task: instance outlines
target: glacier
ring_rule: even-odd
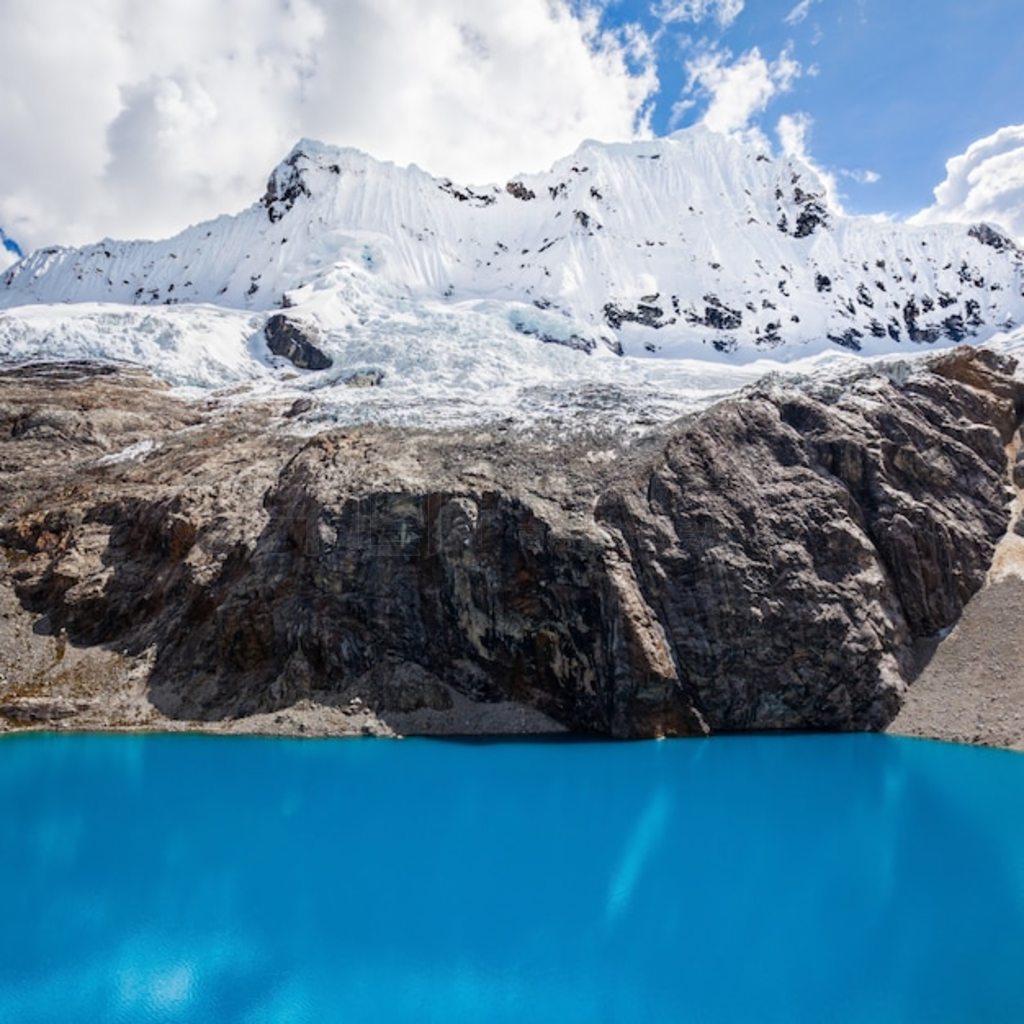
[[[467,187],[412,167],[379,162],[359,151],[302,139],[270,175],[265,194],[249,207],[158,241],[103,241],[80,248],[50,247],[31,253],[0,274],[0,360],[88,359],[138,363],[178,388],[226,390],[236,397],[313,392],[331,422],[464,423],[505,418],[542,423],[621,419],[642,427],[700,407],[771,372],[791,375],[845,373],[862,359],[900,361],[966,340],[1013,349],[1024,346],[1024,253],[993,225],[909,225],[875,217],[848,217],[833,206],[815,169],[752,142],[693,128],[657,140],[610,144],[588,141],[545,173],[517,175],[505,183]],[[269,351],[262,329],[271,315],[280,312],[317,326],[331,369],[303,372]],[[348,388],[343,382],[369,367],[378,374],[380,387]]]

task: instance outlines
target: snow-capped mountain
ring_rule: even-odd
[[[324,348],[343,362],[387,361],[395,346],[421,352],[458,338],[492,351],[504,346],[516,368],[553,343],[597,356],[711,360],[738,364],[761,358],[790,359],[822,351],[909,352],[995,334],[1024,322],[1024,255],[991,225],[920,227],[841,215],[829,207],[823,184],[812,168],[698,127],[655,141],[620,144],[586,143],[546,173],[517,176],[505,184],[471,188],[355,152],[303,139],[271,174],[264,197],[243,212],[194,226],[165,241],[103,241],[80,249],[48,248],[28,255],[0,277],[0,354],[24,356],[53,344],[161,365],[168,348],[214,368],[192,376],[207,383],[248,375],[241,365],[267,358],[256,337],[271,314],[284,308],[319,325]],[[544,370],[572,373],[569,363]]]

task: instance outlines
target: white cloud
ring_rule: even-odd
[[[804,21],[807,17],[811,8],[818,0],[800,0],[789,12],[783,20],[787,24],[792,25],[796,25]]]
[[[717,21],[722,28],[728,28],[744,10],[745,0],[659,0],[651,8],[652,14],[666,24],[682,21],[699,23],[711,17]]]
[[[855,181],[860,184],[874,184],[881,180],[881,174],[871,169],[842,169],[839,173],[843,176]]]
[[[671,106],[669,124],[674,131],[681,124],[684,118],[689,111],[697,106],[697,101],[690,98],[680,98]]]
[[[793,82],[801,73],[801,66],[785,49],[774,63],[764,58],[759,48],[754,47],[730,63],[731,53],[713,50],[701,54],[685,66],[689,76],[686,93],[696,91],[711,97],[702,120],[705,125],[715,131],[729,133],[746,129],[754,116],[764,111],[774,97],[789,90]]]
[[[0,224],[29,247],[54,242],[82,242],[103,235],[164,235],[190,222],[243,206],[257,198],[269,171],[303,134],[364,149],[381,158],[410,163],[469,182],[501,179],[518,171],[543,168],[587,137],[620,139],[650,134],[647,120],[657,81],[650,41],[637,27],[604,31],[597,6],[559,0],[293,0],[50,0],[46,3],[7,5],[3,19],[5,54],[0,66],[0,134],[9,157],[0,163]]]
[[[806,161],[808,156],[807,149],[808,137],[813,121],[807,113],[797,113],[792,115],[784,115],[779,118],[776,129],[782,150],[785,155]]]
[[[971,144],[964,153],[949,159],[946,164],[946,179],[934,189],[935,203],[910,219],[912,223],[958,222],[963,223],[992,222],[1001,226],[1019,241],[1024,242],[1024,125],[1010,125]]]

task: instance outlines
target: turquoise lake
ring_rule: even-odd
[[[23,736],[0,739],[0,1021],[433,1022],[1024,1021],[1024,756],[871,735],[718,738],[708,741],[609,743],[246,739],[193,736]]]

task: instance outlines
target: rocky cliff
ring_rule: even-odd
[[[0,373],[0,723],[74,726],[248,728],[281,731],[461,732],[557,730],[628,737],[779,728],[879,729],[897,714],[919,642],[951,627],[983,582],[995,549],[1010,525],[1010,443],[1024,416],[1024,390],[1007,359],[962,347],[916,370],[864,371],[842,382],[800,388],[770,381],[639,440],[515,435],[498,427],[474,432],[355,427],[309,433],[310,403],[183,401],[144,373],[84,365],[24,367]]]

